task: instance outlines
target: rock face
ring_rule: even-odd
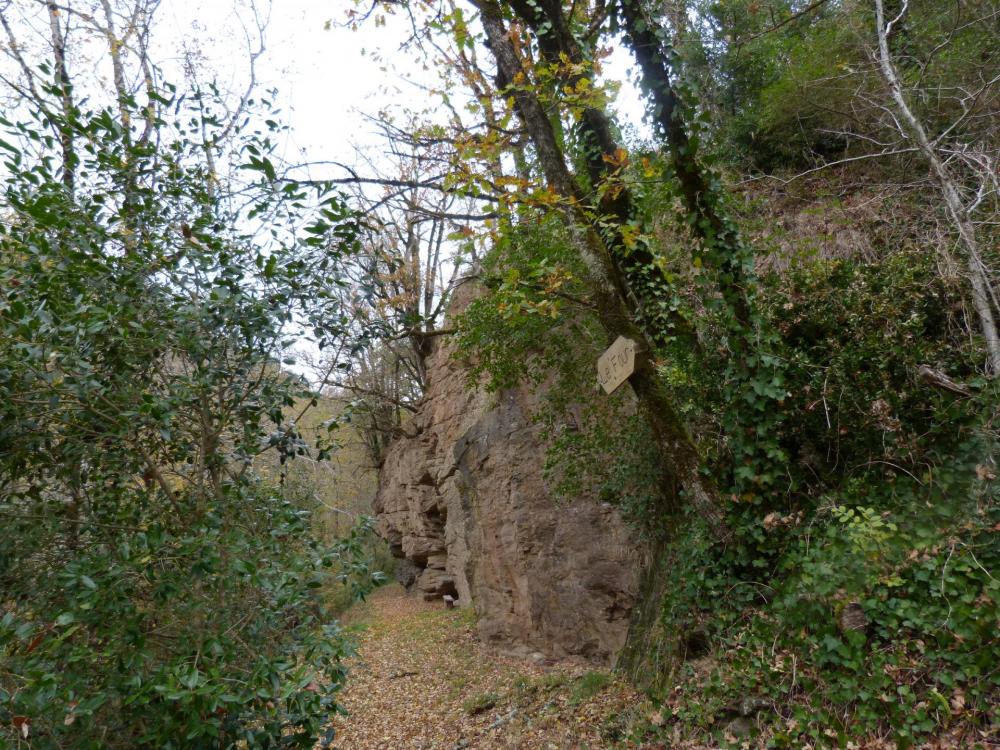
[[[557,658],[576,657],[609,665],[624,644],[637,594],[640,565],[637,545],[615,510],[586,496],[572,501],[551,497],[543,477],[545,450],[531,417],[540,396],[522,387],[492,395],[468,385],[466,371],[452,358],[450,346],[440,338],[427,362],[429,388],[418,413],[404,428],[408,435],[391,444],[381,471],[375,507],[379,530],[397,557],[405,558],[413,586],[430,598],[451,594],[461,606],[475,606],[481,638],[506,650]],[[478,291],[471,281],[458,288],[451,311],[463,309]]]

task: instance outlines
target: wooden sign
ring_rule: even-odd
[[[620,335],[598,360],[598,381],[607,394],[611,394],[615,390],[634,372],[636,346],[635,342]]]

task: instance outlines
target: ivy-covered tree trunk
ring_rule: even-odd
[[[590,190],[589,207],[599,225],[601,237],[609,252],[613,275],[620,277],[620,285],[635,309],[636,319],[650,342],[660,347],[675,340],[679,347],[694,353],[701,348],[694,328],[673,303],[679,296],[660,269],[654,252],[637,228],[641,222],[633,194],[615,173],[622,165],[623,150],[612,134],[612,124],[607,112],[595,106],[583,106],[575,130],[582,144]],[[545,62],[557,69],[567,62],[577,71],[559,82],[573,90],[590,85],[586,77],[590,61],[573,32],[558,0],[546,0],[540,3],[511,0],[510,5],[515,14],[533,31]]]
[[[537,158],[550,188],[563,200],[563,209],[577,234],[577,245],[591,274],[591,288],[599,320],[610,341],[620,335],[633,339],[638,347],[635,371],[629,380],[658,444],[664,481],[664,498],[676,511],[684,499],[695,504],[701,514],[710,518],[719,517],[712,494],[699,473],[700,459],[683,419],[659,382],[653,357],[654,348],[660,341],[661,332],[637,324],[643,317],[630,290],[621,259],[627,256],[619,224],[612,218],[608,224],[613,231],[600,233],[587,212],[593,210],[569,171],[546,112],[535,94],[522,85],[512,89],[516,109],[535,147]],[[488,43],[497,63],[501,88],[507,88],[525,72],[503,22],[500,6],[488,0],[477,0]]]
[[[725,471],[728,485],[757,497],[780,476],[785,453],[780,445],[781,402],[785,395],[779,358],[771,356],[776,339],[763,330],[753,311],[754,260],[752,251],[725,213],[720,180],[698,161],[696,138],[688,133],[670,74],[670,55],[659,31],[637,0],[630,0],[621,10],[627,36],[643,72],[643,81],[651,97],[651,114],[668,146],[684,206],[683,220],[699,240],[693,259],[710,269],[712,287],[706,289],[706,303],[717,311],[722,330],[719,344],[726,355],[714,365],[720,369],[716,396],[721,403],[743,403],[745,408],[726,410],[723,427],[731,456]],[[616,174],[626,155],[614,138],[608,113],[597,106],[583,104],[576,125],[590,181],[590,191],[585,195],[567,170],[556,138],[539,147],[546,136],[539,117],[537,125],[522,113],[532,93],[520,84],[515,87],[515,100],[538,151],[550,184],[561,194],[572,196],[601,244],[604,270],[643,336],[643,344],[687,357],[702,357],[701,343],[692,326],[677,309],[679,296],[662,272],[653,248],[642,238],[640,217],[634,197]],[[578,90],[590,65],[585,34],[577,33],[558,0],[510,0],[510,9],[533,32],[544,61],[554,70],[569,69],[561,84],[571,90]],[[495,55],[501,43],[509,48],[508,72],[497,58],[507,82],[522,81],[529,75],[507,36],[498,32],[488,35]],[[500,5],[481,2],[480,9],[491,7],[501,30]],[[561,167],[565,173],[553,181],[550,172]],[[666,398],[657,400],[659,411],[665,408]],[[638,379],[637,393],[648,388]],[[626,241],[629,230],[636,239]]]
[[[753,255],[742,241],[737,228],[727,217],[721,205],[721,188],[698,162],[698,143],[689,134],[678,98],[671,80],[671,55],[664,30],[646,13],[641,0],[621,0],[621,14],[626,38],[641,72],[642,84],[652,104],[650,108],[653,123],[669,149],[672,164],[688,216],[688,223],[701,242],[704,258],[717,272],[718,287],[734,322],[746,333],[753,327],[750,296],[753,288]]]
[[[690,133],[672,76],[674,57],[665,29],[644,9],[643,0],[621,0],[620,9],[626,39],[641,70],[641,81],[648,97],[649,115],[669,151],[670,161],[686,213],[684,221],[700,242],[695,257],[713,273],[714,289],[721,303],[716,301],[728,356],[719,396],[722,403],[728,404],[723,422],[731,459],[727,474],[734,489],[756,498],[769,491],[784,472],[785,452],[779,443],[785,395],[782,359],[774,354],[781,344],[753,308],[756,287],[754,250],[745,243],[736,224],[726,215],[724,191],[718,176],[699,161],[697,134]]]

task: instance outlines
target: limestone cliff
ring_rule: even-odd
[[[379,529],[397,556],[409,561],[411,584],[429,596],[455,595],[460,605],[475,606],[481,638],[505,649],[559,658],[577,657],[610,664],[624,644],[638,588],[639,569],[638,548],[615,509],[592,498],[556,499],[549,493],[542,473],[546,450],[530,417],[541,395],[523,387],[492,394],[468,385],[467,374],[454,358],[448,341],[439,340],[427,361],[429,388],[416,416],[404,426],[408,435],[391,444],[382,469],[375,506]],[[463,309],[477,291],[469,281],[457,290],[451,311]]]

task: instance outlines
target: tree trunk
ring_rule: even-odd
[[[601,237],[586,214],[586,201],[567,168],[547,114],[534,94],[521,85],[511,91],[518,113],[534,145],[539,162],[548,184],[563,200],[563,210],[571,227],[576,231],[576,244],[589,270],[598,318],[610,341],[620,335],[633,339],[637,345],[635,371],[630,380],[641,410],[647,419],[657,442],[665,484],[664,495],[672,510],[679,509],[683,499],[694,505],[700,514],[715,521],[711,526],[721,533],[722,527],[717,504],[699,473],[700,459],[683,420],[660,385],[652,356],[653,347],[649,335],[634,322],[636,311],[612,250],[617,234],[609,240]],[[500,8],[488,0],[476,0],[489,46],[497,62],[501,88],[507,88],[523,71],[510,37],[503,26]]]
[[[600,235],[610,254],[612,277],[620,277],[619,284],[635,312],[636,319],[650,341],[659,346],[676,339],[690,352],[699,352],[700,344],[693,326],[676,308],[677,293],[660,270],[656,255],[641,237],[630,243],[625,240],[624,227],[639,224],[634,198],[627,187],[615,178],[612,167],[622,150],[612,134],[612,124],[606,112],[590,106],[583,108],[577,129],[583,148],[592,192],[597,192],[601,199],[593,207],[602,220]],[[545,0],[541,3],[511,0],[511,7],[535,32],[543,58],[551,65],[560,66],[565,60],[582,67],[586,62],[583,51],[563,16],[560,0]],[[587,75],[581,71],[560,83],[573,88]]]
[[[898,17],[886,25],[883,0],[875,0],[878,47],[877,60],[900,118],[903,135],[912,140],[927,160],[943,196],[947,211],[956,229],[967,256],[967,264],[974,306],[978,315],[989,361],[989,373],[995,377],[1000,371],[1000,342],[996,320],[990,299],[990,283],[976,237],[975,228],[955,181],[920,121],[909,106],[889,50],[888,39],[892,25],[906,12],[906,2]]]
[[[70,123],[73,116],[73,106],[70,83],[66,61],[65,37],[62,30],[59,18],[60,11],[55,2],[48,2],[46,5],[49,17],[50,36],[52,47],[56,81],[60,94],[63,121],[59,127],[60,140],[62,152],[63,170],[62,180],[70,196],[75,192],[75,182],[76,156],[72,128]]]
[[[627,40],[641,72],[643,87],[652,101],[651,114],[656,128],[669,147],[672,163],[691,222],[690,226],[701,241],[707,263],[717,271],[719,291],[730,309],[733,319],[744,332],[751,332],[753,325],[750,297],[753,287],[753,256],[743,244],[736,226],[724,215],[718,190],[709,185],[705,172],[697,160],[697,149],[691,141],[671,78],[672,63],[665,41],[661,37],[664,32],[645,11],[640,0],[621,0],[622,19]]]

